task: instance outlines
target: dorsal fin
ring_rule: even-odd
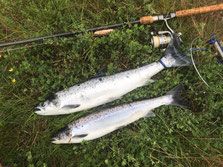
[[[89,78],[92,79],[103,77],[106,76],[106,73],[103,71],[99,71],[101,72],[98,72],[93,76]]]

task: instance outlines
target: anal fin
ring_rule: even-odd
[[[148,81],[147,79],[143,86],[147,86],[148,83],[152,83],[156,82],[152,79],[148,79]]]
[[[148,118],[151,117],[155,116],[155,113],[151,111],[149,111],[144,117]]]
[[[106,72],[102,71],[98,72],[93,76],[89,78],[92,79],[104,77],[106,76]]]
[[[147,82],[154,83],[155,81],[156,80],[150,79],[148,79]]]
[[[126,127],[126,125],[122,125],[124,126],[120,126],[115,129],[116,130]]]

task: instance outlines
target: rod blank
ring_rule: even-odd
[[[5,47],[15,45],[24,44],[38,41],[46,39],[50,39],[58,37],[64,37],[73,36],[78,34],[82,34],[85,32],[81,31],[76,31],[78,32],[69,32],[57,34],[48,36],[44,36],[30,39],[24,40],[19,41],[11,42],[0,44],[0,47]],[[140,23],[140,20],[135,20],[137,21],[126,22],[110,25],[99,27],[91,28],[86,30],[86,32],[94,32],[103,30],[112,29],[113,29],[124,26],[125,25],[129,25],[136,24]],[[97,36],[97,33],[96,34]]]
[[[220,4],[209,6],[191,9],[178,11],[175,13],[171,13],[167,15],[149,16],[145,16],[140,18],[140,20],[133,21],[129,22],[125,22],[111,25],[99,27],[91,28],[86,30],[85,32],[93,32],[97,35],[102,35],[107,34],[112,31],[114,31],[110,29],[113,29],[124,26],[124,25],[139,24],[151,24],[156,21],[164,20],[166,18],[183,17],[192,15],[205,13],[212,12],[216,11],[223,10],[223,3]],[[12,42],[11,42],[0,44],[0,47],[7,47],[7,46],[23,44],[34,42],[46,39],[50,39],[58,37],[66,37],[84,33],[83,31],[78,31],[74,33],[73,32],[69,32],[52,35],[39,37],[30,39]],[[100,31],[103,30],[105,31]]]

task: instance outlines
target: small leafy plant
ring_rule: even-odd
[[[191,111],[176,107],[161,107],[155,110],[156,117],[148,119],[142,119],[122,129],[96,140],[84,142],[78,145],[51,145],[51,137],[61,128],[70,122],[84,115],[95,111],[96,109],[89,110],[69,115],[47,117],[35,115],[33,111],[35,106],[57,91],[61,90],[78,83],[84,82],[98,73],[103,71],[108,75],[135,68],[158,60],[162,55],[162,50],[152,48],[150,44],[150,32],[165,29],[164,23],[160,23],[149,26],[140,25],[128,26],[115,30],[107,36],[95,37],[90,33],[69,38],[45,40],[41,42],[27,45],[22,49],[8,51],[1,53],[0,58],[1,83],[0,90],[0,165],[39,167],[54,166],[138,166],[221,166],[223,149],[223,123],[222,116],[223,96],[222,67],[214,57],[215,51],[206,42],[213,32],[220,32],[215,35],[222,40],[222,26],[220,13],[214,13],[174,20],[169,22],[176,32],[182,32],[183,43],[181,53],[189,50],[192,39],[200,34],[200,40],[195,41],[194,48],[208,48],[208,52],[197,52],[193,55],[199,70],[204,78],[209,83],[210,89],[199,79],[193,67],[186,67],[166,70],[154,77],[155,82],[144,87],[136,89],[122,98],[113,102],[114,105],[121,104],[144,98],[153,98],[164,94],[171,88],[180,83],[186,83],[185,97],[191,106]],[[187,0],[176,1],[166,0],[155,1],[145,0],[136,1],[86,0],[82,1],[78,0],[55,1],[2,0],[0,4],[1,8],[0,15],[0,42],[14,41],[58,33],[81,30],[97,26],[135,20],[144,15],[167,13],[188,8],[203,6],[207,4],[206,0],[195,1]],[[212,1],[213,5],[221,1]]]

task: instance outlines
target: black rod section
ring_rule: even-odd
[[[46,36],[39,37],[35,38],[27,39],[28,40],[23,40],[19,41],[11,42],[0,44],[0,47],[5,47],[15,45],[23,44],[39,41],[41,40],[54,38],[59,37],[66,37],[75,35],[85,33],[82,31],[79,31],[75,32],[69,32],[57,34]],[[140,22],[140,20],[135,20],[137,21],[126,22],[110,25],[99,27],[91,28],[86,30],[86,32],[93,32],[101,30],[117,28],[125,25],[139,24]]]

